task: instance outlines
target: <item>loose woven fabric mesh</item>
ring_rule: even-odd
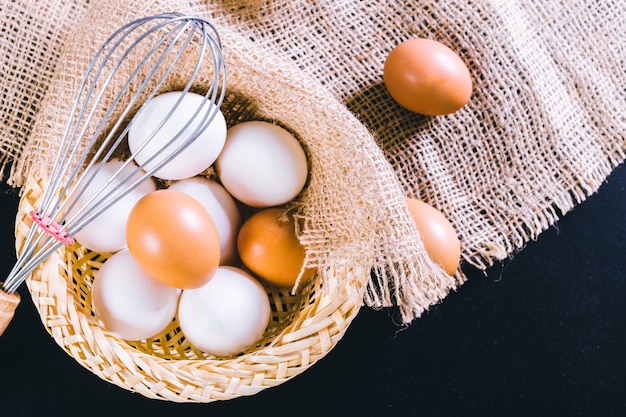
[[[626,4],[616,1],[525,2],[491,0],[487,1],[291,2],[219,2],[214,8],[233,24],[251,32],[256,41],[290,56],[299,66],[329,87],[372,129],[407,194],[426,200],[445,212],[459,230],[466,259],[481,267],[504,258],[546,229],[558,217],[595,190],[610,170],[624,158],[626,125],[624,121],[626,32],[620,22],[626,13]],[[423,117],[401,109],[390,99],[381,78],[385,56],[397,43],[412,37],[426,37],[440,41],[459,53],[471,70],[475,88],[469,105],[447,117]]]
[[[451,280],[425,259],[423,246],[402,205],[402,195],[417,197],[435,206],[451,220],[461,239],[464,260],[482,268],[511,255],[596,190],[613,168],[624,160],[626,145],[626,73],[624,69],[626,3],[619,1],[587,2],[486,0],[472,1],[224,1],[217,2],[177,1],[90,2],[62,1],[47,5],[22,1],[0,5],[3,14],[1,49],[3,58],[2,147],[1,163],[12,163],[11,184],[22,185],[30,163],[47,152],[45,129],[64,120],[42,120],[61,99],[44,102],[50,85],[59,97],[72,66],[58,56],[68,57],[115,25],[150,11],[179,10],[202,14],[213,19],[225,35],[225,48],[237,86],[252,94],[265,93],[265,114],[299,129],[310,152],[314,167],[302,217],[306,220],[302,238],[307,245],[312,263],[336,262],[341,258],[380,268],[388,274],[371,285],[367,301],[369,305],[409,304],[403,318],[409,321],[464,280],[460,275]],[[401,109],[388,95],[382,81],[382,67],[387,53],[398,43],[413,36],[436,39],[456,51],[469,67],[475,87],[470,103],[454,115],[427,118]],[[319,140],[317,119],[334,120],[336,133],[326,140]],[[273,82],[274,74],[268,73],[262,62],[280,75],[294,74],[293,86]],[[304,93],[310,87],[316,113],[311,115]],[[296,115],[300,99],[305,114]],[[390,287],[389,294],[380,294],[381,287]],[[354,164],[336,166],[347,158]]]
[[[66,17],[74,15],[80,17],[81,10],[72,2],[7,2],[0,3],[0,69],[2,76],[2,84],[0,95],[0,116],[2,120],[0,127],[1,140],[0,145],[0,167],[5,168],[7,164],[19,157],[23,148],[46,91],[60,53],[61,46],[69,33],[72,20]]]

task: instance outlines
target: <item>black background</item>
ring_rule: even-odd
[[[44,330],[24,285],[20,290],[22,301],[11,324],[0,340],[0,416],[185,416],[612,416],[626,416],[626,286],[624,276],[626,265],[626,166],[619,167],[598,191],[521,251],[484,272],[466,268],[470,280],[406,329],[397,328],[387,311],[362,310],[334,350],[311,369],[284,384],[253,396],[206,404],[178,404],[142,397],[101,380],[64,353]],[[5,277],[14,261],[13,224],[18,194],[4,185],[0,188],[1,242],[0,276]]]

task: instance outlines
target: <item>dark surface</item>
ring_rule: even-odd
[[[336,348],[310,370],[284,384],[251,397],[209,404],[177,404],[143,398],[99,379],[66,355],[45,332],[24,286],[20,290],[23,300],[12,323],[0,340],[0,416],[230,416],[618,416],[626,416],[626,280],[623,273],[626,268],[626,166],[621,166],[597,192],[510,260],[486,272],[468,271],[470,281],[405,330],[399,331],[386,312],[363,309]],[[13,218],[17,196],[3,187],[0,193],[1,226],[0,237],[2,258],[0,272],[4,278],[13,262]]]

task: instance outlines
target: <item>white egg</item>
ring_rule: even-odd
[[[211,280],[201,288],[183,291],[180,300],[178,310],[178,319],[181,330],[191,345],[207,353],[219,356],[230,356],[243,351],[252,346],[262,337],[269,322],[271,310],[267,293],[258,281],[244,271],[234,267],[220,266]]]
[[[228,130],[225,146],[216,162],[216,167],[221,183],[233,197],[246,204],[257,208],[274,206],[284,204],[298,195],[306,183],[308,172],[306,155],[298,140],[285,129],[272,123],[260,121],[250,121],[235,125]]]
[[[203,205],[210,215],[216,226],[220,242],[220,264],[225,265],[232,263],[235,259],[236,255],[236,244],[237,234],[241,224],[241,215],[235,201],[227,191],[217,182],[199,177],[195,177],[176,182],[168,188],[180,191],[192,197]]]
[[[210,123],[190,145],[155,172],[154,176],[162,179],[175,180],[192,177],[202,172],[212,165],[224,146],[227,128],[223,114],[212,102],[201,95],[187,92],[173,91],[156,96],[147,102],[132,120],[128,135],[128,144],[135,161],[149,171],[173,153],[204,123],[203,119],[211,112],[218,111]],[[167,144],[173,140],[172,144]]]
[[[95,275],[92,290],[92,304],[96,317],[102,321],[104,327],[112,333],[125,340],[141,340],[153,337],[166,328],[175,316],[181,290],[162,284],[148,276],[138,265],[128,250],[123,250],[112,255]]]
[[[126,247],[126,224],[130,212],[138,200],[156,189],[156,185],[152,179],[148,178],[117,201],[105,211],[86,225],[79,231],[74,234],[74,238],[84,247],[97,252],[115,252]],[[124,178],[132,175],[137,166],[131,162],[125,166],[123,161],[116,159],[103,163],[101,170],[94,166],[85,172],[86,178],[90,177],[95,171],[96,173],[92,180],[80,196],[67,217],[69,219],[76,214],[98,193],[98,200],[106,197],[118,186],[127,187],[127,185],[120,185]],[[139,171],[133,178],[137,179],[142,175]],[[99,192],[104,186],[104,192]],[[111,182],[106,184],[113,178]]]

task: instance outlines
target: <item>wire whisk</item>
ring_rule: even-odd
[[[208,126],[216,116],[224,99],[226,87],[226,71],[219,34],[214,26],[204,18],[174,13],[166,13],[138,19],[123,26],[113,33],[96,52],[86,71],[78,91],[38,207],[30,214],[33,224],[19,252],[18,259],[1,288],[8,295],[14,293],[34,269],[62,246],[75,243],[73,236],[93,220],[188,147]],[[214,105],[209,107],[202,105],[188,115],[189,120],[180,124],[181,128],[172,134],[166,145],[140,165],[126,155],[121,159],[125,162],[102,187],[78,207],[80,199],[105,163],[128,152],[127,135],[135,119],[144,109],[145,103],[155,96],[173,89],[180,91],[181,95],[167,115],[140,146],[139,151],[151,141],[159,130],[172,117],[185,94],[193,92],[202,96]]]

